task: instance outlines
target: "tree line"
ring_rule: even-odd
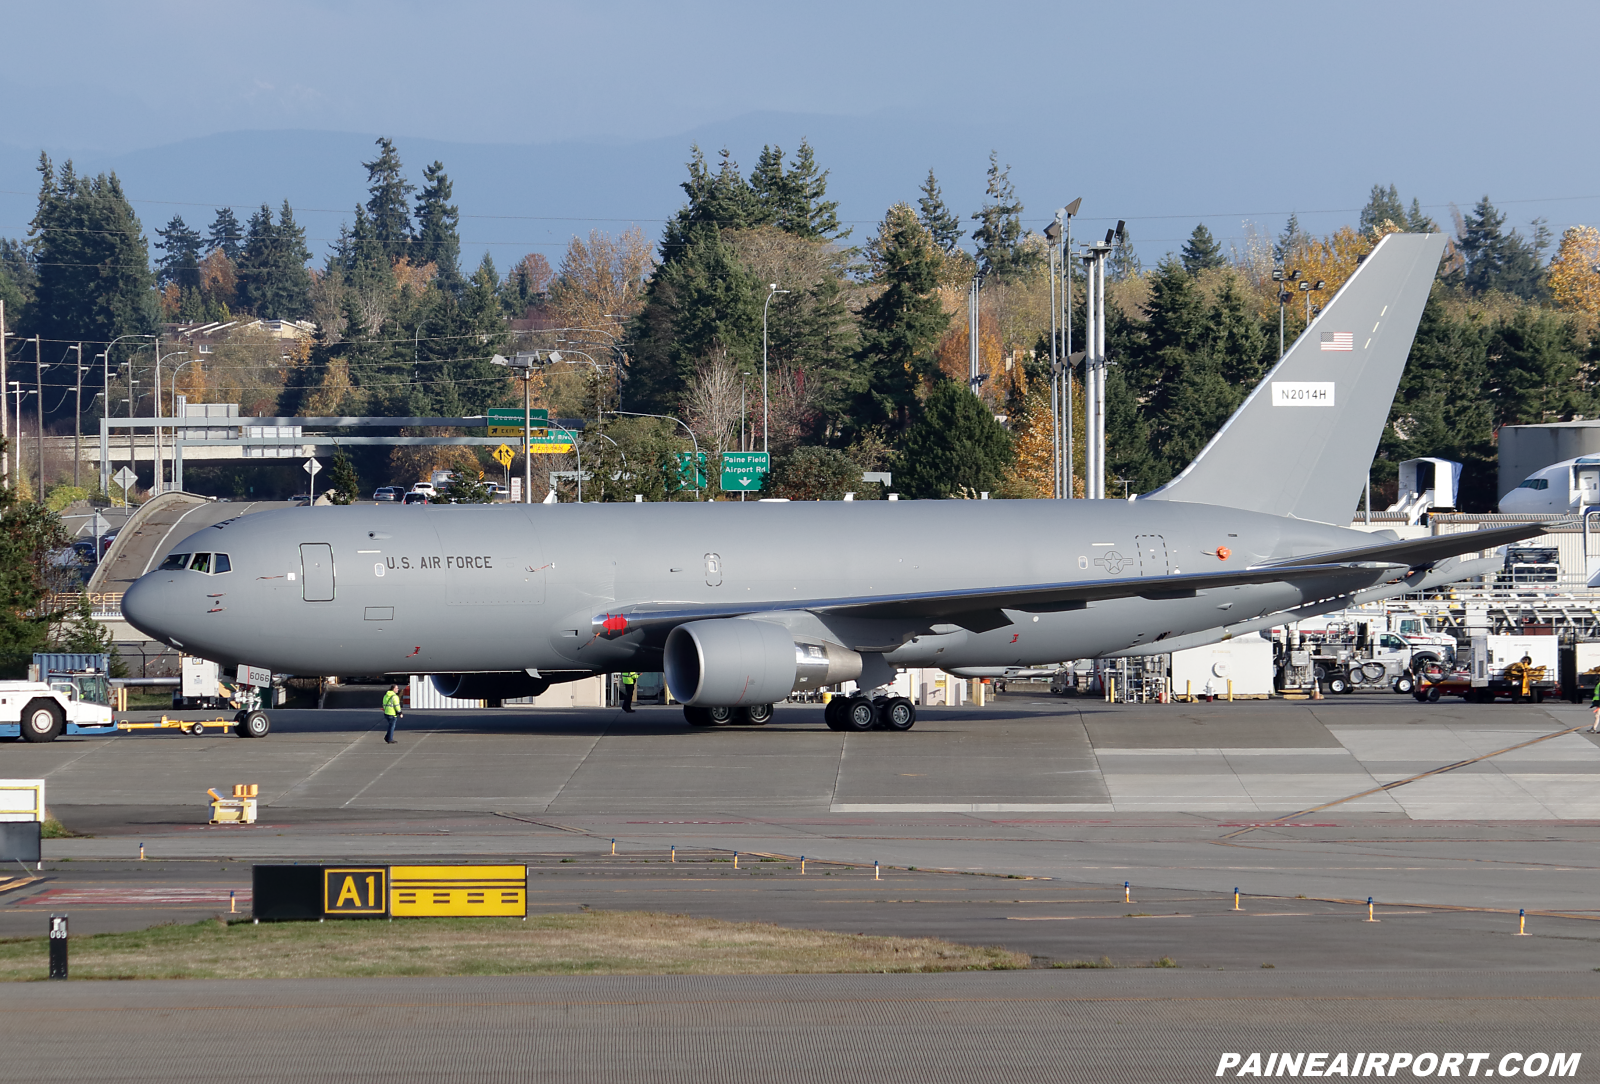
[[[766,493],[798,497],[881,496],[862,471],[892,470],[895,490],[913,497],[1050,495],[1049,255],[997,154],[990,157],[983,203],[966,215],[948,207],[934,173],[860,238],[840,219],[814,148],[765,146],[747,174],[726,150],[711,159],[694,147],[681,186],[685,200],[654,243],[637,230],[572,239],[557,266],[533,253],[502,274],[488,255],[470,272],[460,266],[459,210],[445,165],[433,161],[413,185],[393,141],[384,138],[365,162],[366,194],[318,267],[287,201],[240,218],[218,207],[203,232],[174,214],[149,243],[115,175],[84,176],[41,155],[39,206],[26,239],[0,239],[0,290],[11,329],[53,345],[151,334],[164,322],[238,322],[211,356],[184,368],[178,387],[192,400],[234,400],[249,414],[459,416],[521,403],[522,389],[492,357],[522,349],[541,355],[531,395],[555,417],[580,420],[587,499],[688,499],[717,487],[686,472],[681,453],[769,447],[776,454]],[[1395,186],[1375,185],[1357,221],[1326,236],[1308,236],[1293,216],[1276,235],[1254,228],[1226,249],[1202,222],[1179,250],[1144,268],[1128,236],[1119,238],[1107,271],[1108,492],[1148,492],[1191,460],[1277,358],[1280,315],[1288,342],[1306,327],[1304,294],[1280,310],[1274,268],[1325,284],[1309,303],[1324,302],[1385,232],[1441,230],[1416,199],[1404,204]],[[1515,229],[1486,196],[1446,224],[1451,235],[1373,471],[1381,500],[1401,459],[1432,454],[1464,462],[1462,507],[1484,511],[1494,504],[1495,431],[1502,425],[1600,415],[1600,233],[1577,226],[1556,239],[1541,219]],[[437,466],[501,476],[484,449],[353,449],[346,488],[410,480]],[[968,391],[968,293],[979,279],[978,396]],[[241,318],[303,322],[313,333],[292,350]],[[47,418],[71,417],[61,369],[45,372]],[[148,415],[150,381],[142,376],[120,404]],[[1083,349],[1082,278],[1074,292],[1072,352]],[[115,359],[148,366],[151,354],[124,340]],[[576,457],[538,456],[539,482],[550,466],[572,471]],[[1075,461],[1082,464],[1082,394],[1076,394]]]

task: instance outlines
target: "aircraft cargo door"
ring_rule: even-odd
[[[335,592],[334,566],[331,545],[318,543],[302,543],[300,547],[302,562],[303,600],[310,602],[329,602],[334,600]]]

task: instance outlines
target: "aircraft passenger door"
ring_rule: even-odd
[[[335,592],[334,566],[331,545],[305,543],[300,545],[302,564],[303,600],[310,602],[326,602],[334,600]]]
[[[1170,562],[1166,543],[1163,536],[1155,534],[1134,536],[1134,542],[1138,558],[1139,576],[1144,577],[1166,576],[1170,571]]]
[[[1600,504],[1600,468],[1585,466],[1576,468],[1580,505],[1586,507]]]

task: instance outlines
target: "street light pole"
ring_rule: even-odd
[[[106,417],[110,417],[113,403],[109,391],[109,361],[114,346],[123,339],[153,337],[145,333],[127,333],[116,337],[107,344],[105,352],[99,356],[104,360],[104,377],[103,384],[105,400],[104,409]],[[109,494],[110,476],[109,461],[100,464],[100,492]],[[130,427],[130,439],[132,431]]]
[[[619,410],[609,411],[614,414],[631,416],[646,417],[672,421],[684,428],[690,434],[694,452],[692,467],[697,482],[699,477],[699,452],[697,438],[692,428],[681,420],[673,416]],[[697,501],[700,493],[700,486],[696,484]]]
[[[36,335],[34,339],[36,351],[36,392],[37,396],[36,409],[36,487],[35,499],[39,504],[44,502],[43,446],[42,409],[43,405],[42,384],[42,349],[40,336]]]
[[[80,486],[81,449],[81,418],[82,376],[84,369],[82,362],[82,343],[78,342],[74,348],[76,352],[76,391],[74,437],[74,461],[73,484],[75,488]]]
[[[0,441],[9,440],[8,413],[3,402],[3,395],[7,380],[7,360],[6,349],[8,334],[6,329],[4,301],[0,299]],[[0,453],[0,473],[5,485],[9,486],[10,478],[9,457]]]
[[[769,405],[768,382],[768,308],[773,297],[779,294],[789,294],[790,290],[779,290],[775,283],[769,285],[769,292],[763,306],[763,453],[769,455]],[[698,451],[695,470],[698,471]]]

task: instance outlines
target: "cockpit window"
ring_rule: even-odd
[[[194,556],[190,566],[191,570],[204,573],[209,572],[211,567],[211,559],[212,555],[208,553],[197,553]]]
[[[187,567],[191,555],[186,553],[175,553],[168,556],[158,568],[158,570],[181,570]]]
[[[1539,491],[1547,490],[1549,487],[1549,479],[1528,479],[1522,482],[1518,487]]]
[[[229,555],[222,553],[218,553],[213,556],[212,573],[217,574],[227,573],[231,571],[231,564]]]

